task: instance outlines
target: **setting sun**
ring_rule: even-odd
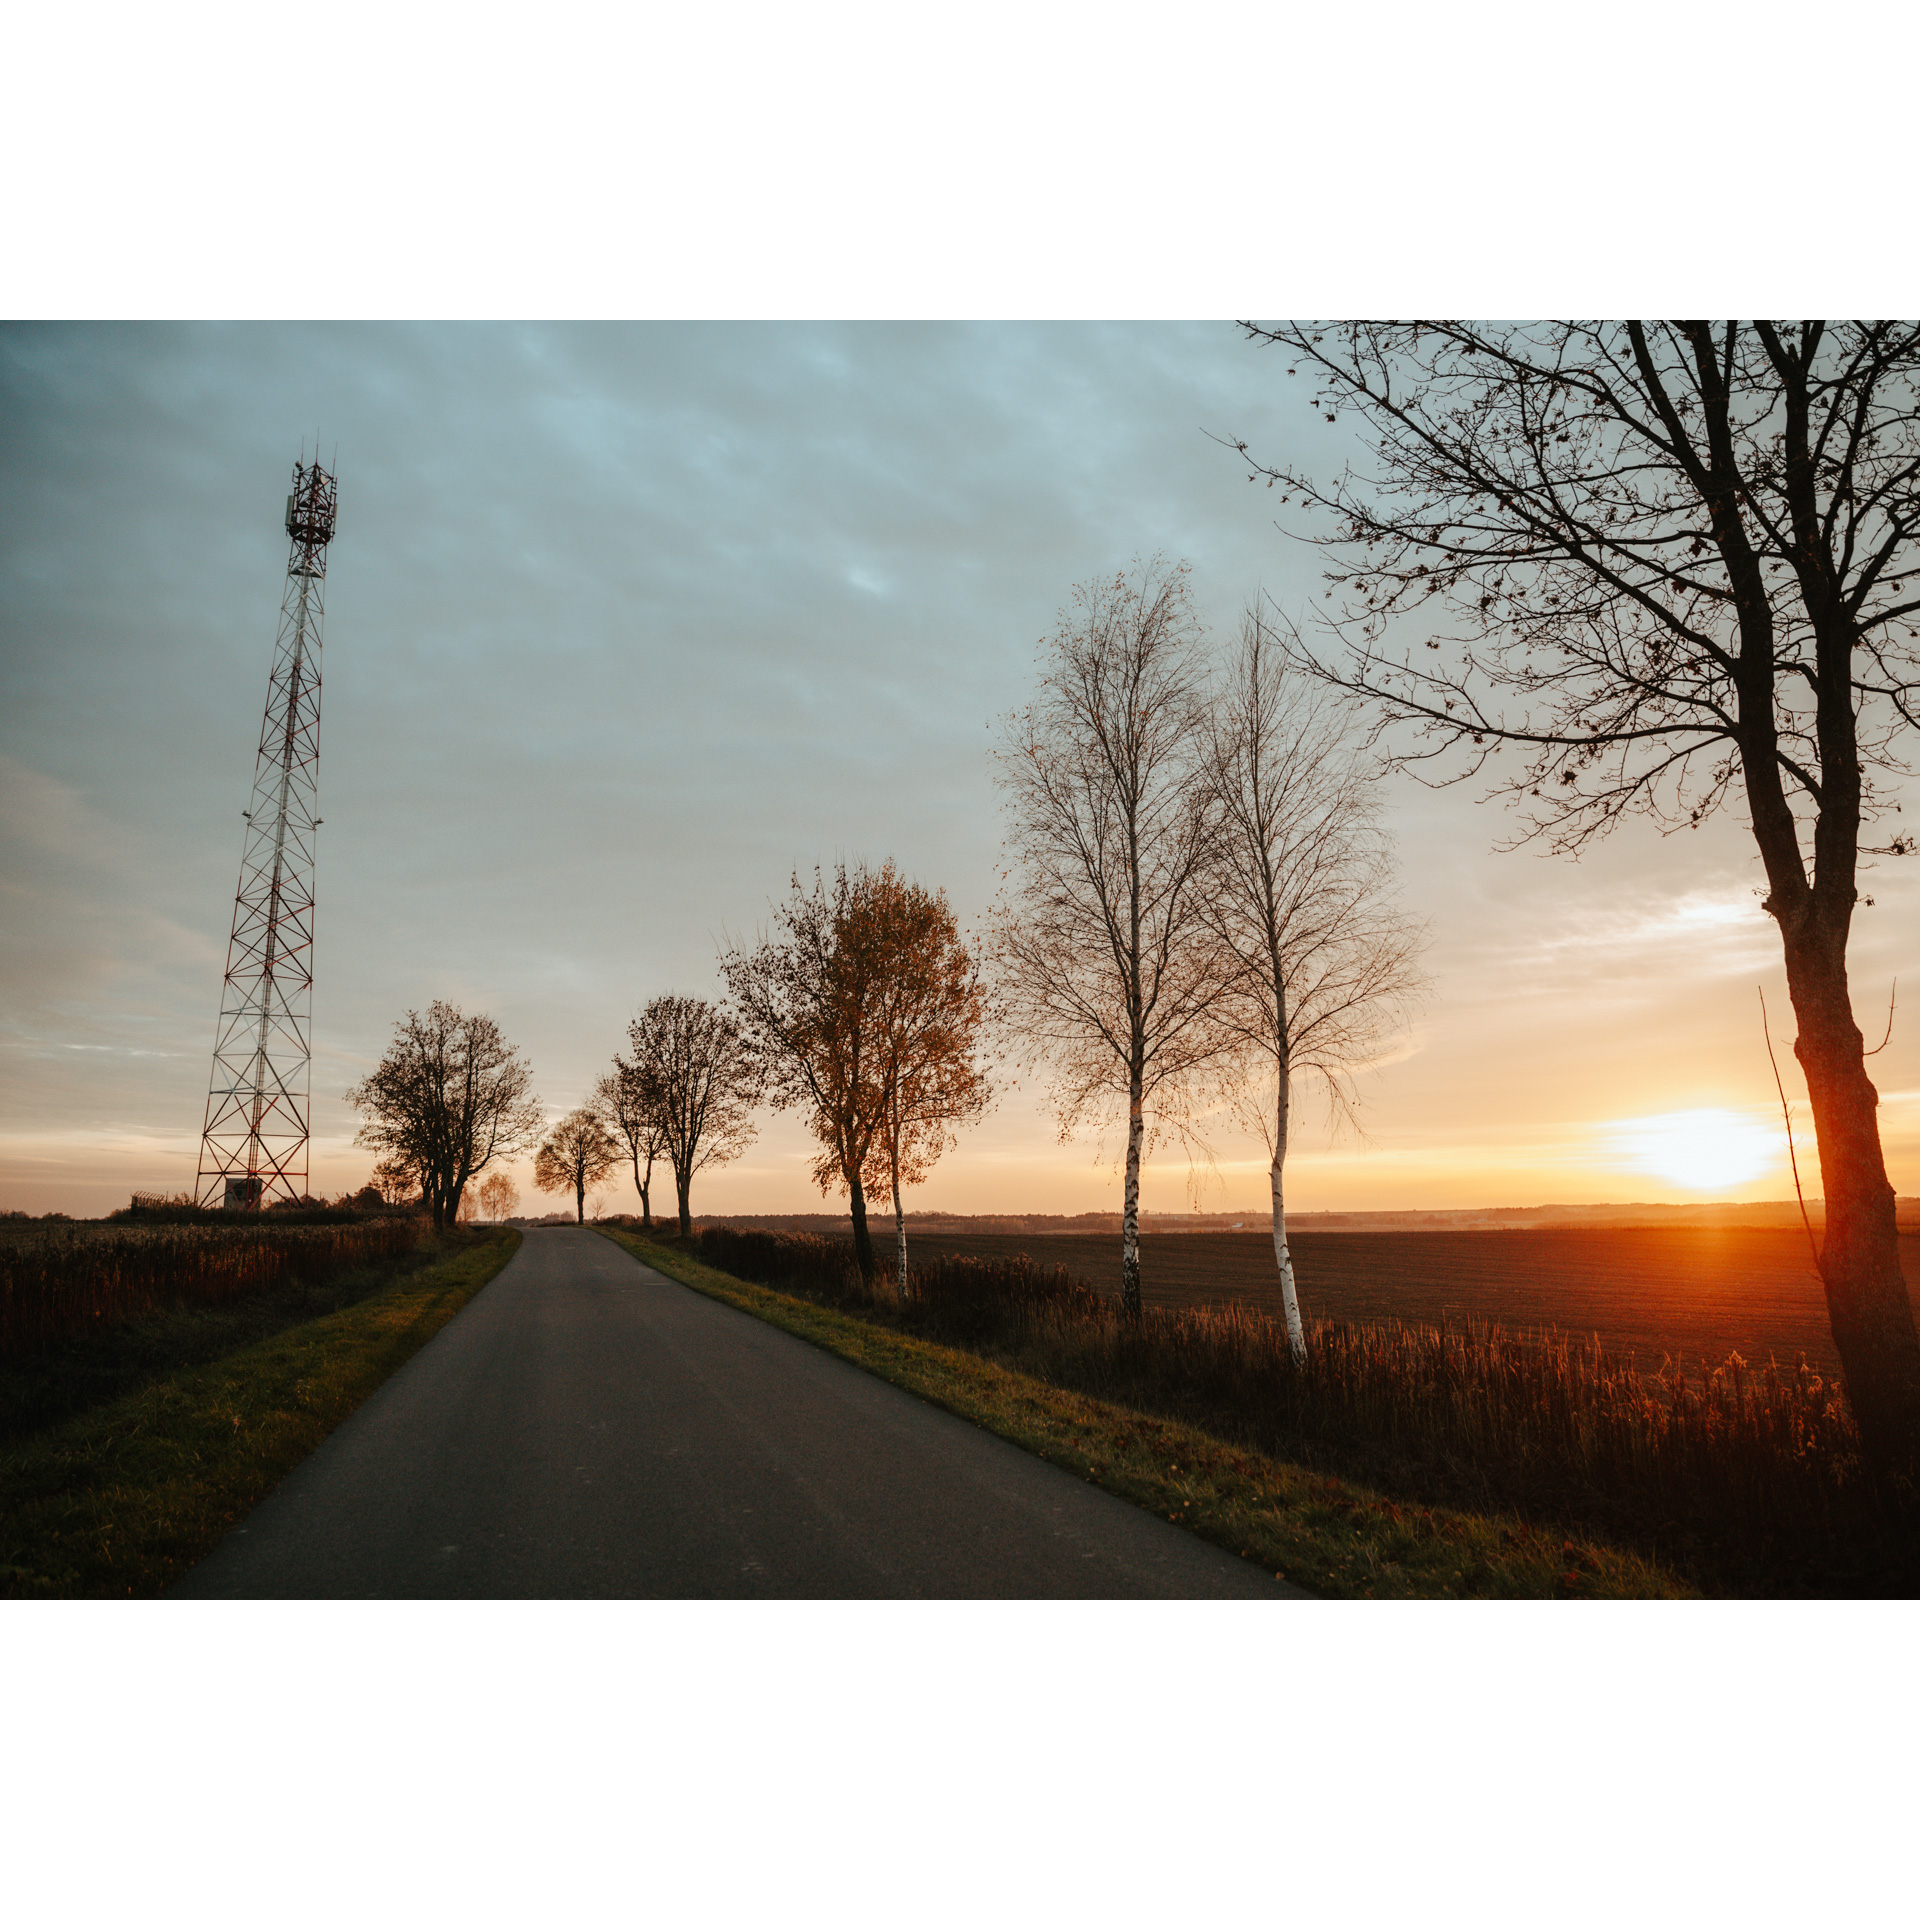
[[[1606,1130],[1627,1162],[1681,1187],[1702,1191],[1720,1191],[1749,1183],[1769,1173],[1786,1154],[1782,1128],[1747,1114],[1723,1108],[1703,1108],[1656,1115],[1610,1123]]]

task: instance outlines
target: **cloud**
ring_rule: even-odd
[[[1001,832],[987,751],[993,722],[1030,694],[1037,646],[1076,583],[1157,551],[1187,557],[1216,636],[1262,586],[1294,612],[1316,602],[1322,555],[1275,529],[1276,503],[1208,433],[1331,472],[1359,449],[1227,326],[0,326],[0,981],[0,1129],[61,1142],[76,1181],[102,1125],[187,1137],[198,1122],[286,550],[279,517],[294,448],[318,427],[340,443],[341,523],[327,582],[313,1122],[328,1139],[352,1133],[341,1095],[380,1055],[396,1017],[440,994],[492,1013],[533,1060],[540,1096],[561,1112],[582,1097],[651,993],[714,993],[717,938],[757,924],[795,866],[892,854],[974,920],[992,899]],[[1598,1113],[1746,1106],[1771,1094],[1750,984],[1779,962],[1737,821],[1668,841],[1629,829],[1576,865],[1488,851],[1502,824],[1466,790],[1441,793],[1386,787],[1411,908],[1433,920],[1436,991],[1417,1031],[1363,1086],[1374,1137],[1431,1141],[1446,1182],[1519,1179],[1494,1138],[1552,1140]],[[926,1204],[1099,1204],[1084,1141],[1061,1146],[1030,1084],[966,1140],[921,1196]],[[1889,870],[1854,937],[1861,995],[1877,999],[1920,933],[1920,876]],[[809,1202],[796,1143],[772,1128],[730,1180]],[[1920,1046],[1903,1030],[1879,1065],[1897,1086],[1920,1078]],[[1358,1180],[1427,1180],[1414,1163],[1374,1157]]]

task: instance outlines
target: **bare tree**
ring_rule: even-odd
[[[518,1191],[504,1171],[496,1170],[481,1183],[478,1192],[481,1209],[490,1222],[498,1223],[511,1217],[518,1203]]]
[[[539,1147],[534,1166],[534,1184],[542,1191],[563,1191],[570,1188],[575,1192],[577,1221],[583,1223],[586,1193],[605,1179],[624,1159],[622,1146],[591,1107],[581,1107],[556,1124]]]
[[[1305,1363],[1304,1333],[1286,1231],[1283,1178],[1297,1076],[1319,1082],[1336,1124],[1353,1113],[1355,1070],[1376,1056],[1388,1033],[1400,1023],[1423,985],[1417,964],[1425,931],[1395,910],[1390,897],[1396,866],[1378,819],[1377,785],[1372,770],[1353,752],[1340,712],[1308,682],[1287,674],[1284,652],[1256,608],[1245,615],[1237,654],[1215,712],[1212,767],[1219,810],[1218,862],[1205,897],[1207,918],[1229,957],[1235,981],[1222,1012],[1271,1075],[1230,1076],[1229,1093],[1269,1146],[1273,1240],[1289,1342],[1296,1364]]]
[[[593,1108],[611,1132],[624,1143],[632,1168],[636,1191],[642,1201],[644,1225],[651,1227],[650,1186],[653,1165],[665,1150],[666,1133],[663,1106],[663,1089],[657,1073],[644,1063],[631,1061],[616,1053],[612,1071],[596,1083]]]
[[[840,929],[841,942],[870,948],[884,958],[870,1060],[884,1094],[874,1153],[890,1184],[896,1231],[896,1279],[903,1298],[909,1287],[902,1187],[924,1181],[961,1126],[978,1118],[991,1101],[991,1088],[979,1051],[988,1008],[978,962],[963,937],[945,895],[899,878],[890,859],[854,897],[855,918],[867,924]]]
[[[391,1158],[376,1163],[370,1183],[384,1204],[392,1209],[417,1206],[422,1200],[419,1180],[412,1167]]]
[[[628,1028],[635,1068],[653,1076],[658,1087],[663,1149],[675,1172],[680,1234],[691,1234],[690,1182],[700,1169],[736,1159],[756,1135],[750,1115],[759,1093],[759,1067],[735,1020],[723,1009],[688,996],[660,996],[650,1001]]]
[[[1301,664],[1411,730],[1396,757],[1434,780],[1487,774],[1551,846],[1570,850],[1635,811],[1668,829],[1696,825],[1732,794],[1742,797],[1778,923],[1822,1164],[1827,1227],[1818,1262],[1849,1393],[1869,1454],[1883,1471],[1911,1473],[1920,1457],[1920,1340],[1905,1285],[1865,1046],[1850,1004],[1846,956],[1863,855],[1914,852],[1911,834],[1864,847],[1863,826],[1895,805],[1890,776],[1910,766],[1911,729],[1920,721],[1920,325],[1681,321],[1480,326],[1442,322],[1247,329],[1313,376],[1315,403],[1331,417],[1353,408],[1370,429],[1378,473],[1325,482],[1253,463],[1285,497],[1326,515],[1315,536],[1336,550],[1329,650],[1301,650]],[[1398,619],[1420,609],[1420,627],[1421,649],[1389,645]]]
[[[530,1093],[531,1068],[502,1037],[496,1024],[485,1015],[466,1015],[449,1003],[435,1000],[424,1017],[411,1011],[396,1026],[396,1038],[374,1072],[347,1093],[346,1100],[365,1116],[355,1143],[378,1151],[385,1165],[409,1170],[419,1184],[438,1229],[455,1220],[466,1183],[493,1161],[529,1143],[540,1130],[543,1115]]]
[[[1204,877],[1212,856],[1213,812],[1206,762],[1206,703],[1186,570],[1158,566],[1081,588],[1050,642],[1037,702],[1009,719],[995,759],[1009,827],[1010,895],[996,911],[992,948],[998,998],[1011,1031],[1051,1067],[1062,1138],[1083,1122],[1124,1111],[1126,1132],[1121,1299],[1129,1315],[1140,1312],[1138,1211],[1141,1163],[1161,1126],[1195,1140],[1188,1092],[1234,1038],[1217,1019],[1227,978],[1204,920]]]
[[[882,917],[866,908],[877,877],[863,865],[850,872],[838,864],[831,889],[817,868],[811,893],[792,875],[788,900],[774,908],[775,929],[750,949],[732,947],[722,957],[722,971],[775,1109],[802,1109],[822,1150],[811,1171],[824,1193],[839,1183],[849,1196],[855,1252],[862,1275],[871,1280],[876,1265],[867,1218],[865,1184],[890,1097],[878,1032],[889,961]]]

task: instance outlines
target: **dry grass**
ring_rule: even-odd
[[[1320,1470],[1361,1475],[1397,1500],[1513,1511],[1535,1526],[1584,1528],[1679,1565],[1704,1586],[1722,1592],[1910,1594],[1920,1590],[1914,1515],[1864,1472],[1854,1424],[1839,1382],[1805,1364],[1641,1369],[1594,1341],[1519,1337],[1483,1320],[1422,1325],[1310,1321],[1308,1365],[1294,1369],[1279,1325],[1248,1305],[1148,1309],[1137,1326],[1126,1324],[1111,1296],[1027,1259],[934,1258],[914,1270],[912,1299],[861,1287],[845,1241],[710,1230],[698,1237],[700,1258],[746,1279],[793,1287],[928,1338],[958,1343],[1069,1390],[1187,1421],[1229,1441]]]
[[[1577,1598],[1684,1597],[1693,1590],[1653,1556],[1617,1548],[1565,1529],[1535,1527],[1513,1516],[1396,1499],[1351,1476],[1311,1469],[1227,1438],[1208,1426],[1068,1389],[1004,1361],[901,1330],[881,1301],[832,1305],[779,1287],[734,1277],[694,1257],[682,1242],[629,1229],[611,1236],[684,1283],[811,1342],[1319,1595],[1352,1598],[1488,1597]],[[780,1267],[780,1248],[734,1244],[734,1255]],[[787,1249],[802,1264],[836,1257],[830,1242]],[[1030,1286],[1034,1274],[1003,1273],[1010,1296]]]
[[[424,1216],[399,1215],[323,1225],[50,1225],[0,1238],[0,1356],[20,1354],[84,1332],[177,1307],[219,1305],[277,1286],[309,1281],[346,1267],[392,1258],[422,1245],[432,1231]]]
[[[1486,1320],[1511,1328],[1555,1328],[1582,1339],[1597,1333],[1608,1351],[1656,1371],[1665,1358],[1718,1363],[1735,1351],[1758,1365],[1771,1354],[1786,1364],[1803,1352],[1816,1371],[1837,1372],[1824,1296],[1801,1228],[1645,1225],[1469,1231],[1296,1232],[1291,1240],[1305,1311],[1341,1322]],[[1249,1213],[1245,1231],[1155,1232],[1142,1237],[1143,1293],[1147,1304],[1175,1308],[1240,1304],[1275,1312],[1276,1276],[1267,1221]],[[1099,1291],[1118,1291],[1119,1234],[1004,1234],[913,1232],[909,1251],[917,1258],[957,1255],[993,1260],[1023,1254],[1042,1265],[1058,1264]],[[1910,1285],[1920,1298],[1920,1234],[1901,1240]]]

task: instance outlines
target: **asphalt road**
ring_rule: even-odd
[[[533,1229],[505,1270],[176,1586],[175,1597],[1301,1598],[1269,1574],[799,1340],[663,1278],[593,1232]]]

